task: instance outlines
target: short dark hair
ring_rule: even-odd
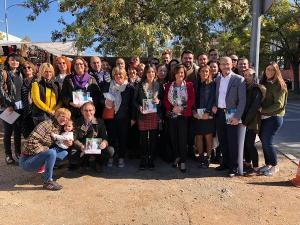
[[[214,48],[213,48],[209,50],[209,54],[210,53],[214,51],[218,52],[218,49]]]
[[[184,70],[184,79],[186,79],[187,73],[187,71],[184,65],[183,64],[180,64],[176,65],[177,66],[173,69],[172,74],[173,72],[172,76],[172,80],[174,81],[175,79],[176,81],[175,76],[179,70],[179,69],[183,68]]]
[[[181,55],[181,59],[182,59],[184,54],[192,54],[194,53],[190,50],[184,50]]]

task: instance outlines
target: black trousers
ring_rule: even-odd
[[[229,169],[236,169],[238,165],[237,161],[238,157],[238,125],[235,126],[226,124],[225,114],[224,110],[220,109],[218,109],[216,115],[216,120],[217,124],[216,128],[219,141],[219,147],[221,150],[223,158],[222,163],[222,165],[228,168]]]
[[[86,154],[81,157],[80,156],[81,151],[74,151],[76,152],[71,151],[71,155],[70,153],[68,157],[69,158],[69,162],[71,165],[82,166],[91,166],[89,163],[90,157],[95,157],[95,159],[94,163],[101,164],[99,165],[104,165],[108,160],[110,156],[108,151],[106,150],[108,149],[103,149],[99,155],[97,154]]]
[[[140,136],[141,154],[141,158],[148,159],[153,159],[155,151],[157,146],[158,132],[157,130],[150,130],[148,131],[140,131]]]
[[[244,147],[244,152],[245,160],[247,163],[251,163],[252,162],[253,167],[258,167],[259,158],[258,157],[258,153],[257,149],[255,145],[256,132],[255,131],[251,129],[247,129],[246,131]]]
[[[21,152],[21,134],[22,126],[21,128],[22,119],[22,115],[12,124],[10,124],[4,121],[3,120],[4,136],[4,141],[3,139],[4,144],[5,154],[11,156],[12,156],[11,143],[11,139],[12,133],[14,134],[14,138],[15,154],[20,154]],[[16,112],[20,113],[19,111]]]
[[[187,139],[188,123],[188,119],[183,116],[179,116],[175,118],[169,118],[168,122],[169,126],[169,133],[171,145],[171,148],[176,158],[178,157],[180,158],[182,163],[186,162],[187,152]]]
[[[125,158],[125,155],[127,151],[127,144],[129,131],[130,123],[129,119],[125,118],[126,119],[117,119],[105,120],[105,123],[108,136],[108,141],[110,146],[113,146],[118,157],[119,158]]]

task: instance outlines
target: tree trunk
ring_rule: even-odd
[[[293,60],[292,63],[293,70],[294,80],[294,90],[297,94],[298,93],[300,92],[299,85],[299,67],[300,61],[298,60]]]

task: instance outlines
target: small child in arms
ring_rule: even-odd
[[[60,134],[51,133],[51,137],[56,141],[54,148],[55,149],[57,153],[57,157],[56,158],[61,161],[65,159],[68,154],[68,150],[67,152],[68,146],[67,147],[64,143],[64,141],[72,141],[74,140],[73,133],[73,121],[69,120],[64,126],[64,131],[63,133],[59,135]],[[45,169],[45,165],[42,165],[38,170],[37,172],[40,173],[44,173]]]
[[[55,134],[53,133],[51,134],[52,138],[56,141],[55,145],[56,144],[55,148],[57,152],[57,158],[61,160],[65,160],[63,159],[68,155],[68,151],[67,150],[69,147],[64,144],[64,141],[72,141],[74,140],[73,129],[73,121],[69,120],[64,126],[64,132],[59,135],[60,134]]]

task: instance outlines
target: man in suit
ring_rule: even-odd
[[[216,115],[217,133],[223,158],[221,165],[216,169],[221,170],[229,169],[228,175],[231,177],[235,176],[237,167],[238,151],[239,130],[238,127],[239,123],[241,123],[241,117],[243,113],[245,107],[246,99],[246,88],[244,78],[232,72],[232,61],[230,57],[222,57],[220,60],[220,68],[222,72],[221,76],[216,78],[216,106],[213,107],[213,111]],[[232,117],[226,121],[226,114],[228,115],[229,112],[232,112]]]

